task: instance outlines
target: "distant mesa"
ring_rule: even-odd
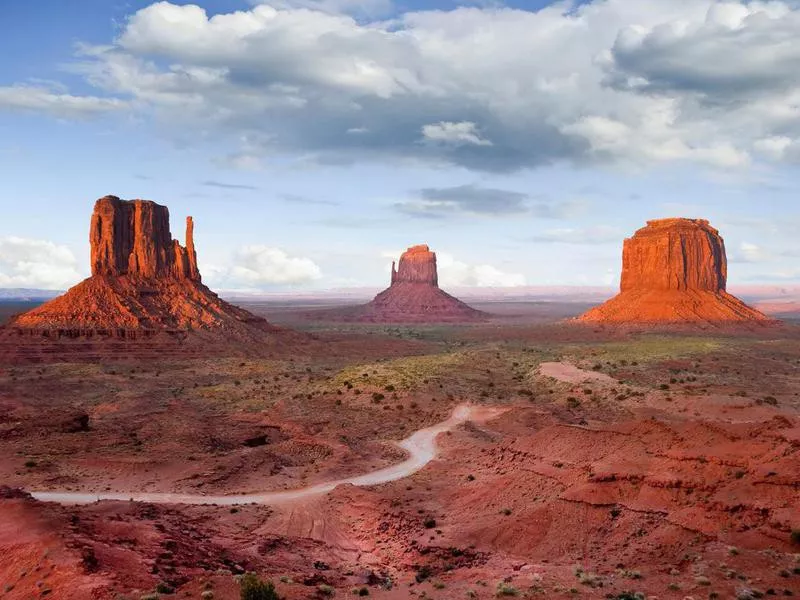
[[[435,323],[481,321],[486,319],[488,315],[471,307],[440,289],[438,285],[436,254],[426,245],[417,245],[409,248],[402,254],[397,265],[393,261],[390,287],[380,293],[368,304],[325,315],[337,319],[382,323]]]
[[[721,323],[770,322],[769,318],[726,292],[727,264],[724,242],[718,231],[705,219],[669,218],[649,221],[630,238],[624,241],[620,293],[610,300],[578,317],[578,321],[605,323]]]
[[[194,245],[193,220],[187,217],[185,247],[171,237],[168,208],[147,200],[122,200],[114,196],[106,196],[96,201],[90,224],[91,267],[92,275],[60,296],[31,311],[14,318],[6,327],[19,332],[40,332],[49,337],[71,337],[103,335],[120,338],[137,338],[164,331],[216,330],[232,333],[240,333],[254,329],[268,331],[273,329],[265,320],[222,300],[202,283]]]

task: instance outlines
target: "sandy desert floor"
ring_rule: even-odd
[[[505,306],[493,322],[466,326],[366,326],[304,321],[302,308],[261,306],[268,319],[313,333],[316,343],[310,350],[266,357],[163,354],[162,358],[127,360],[119,354],[92,361],[55,359],[0,364],[0,599],[139,599],[143,597],[239,599],[239,575],[250,570],[271,581],[285,599],[367,596],[379,598],[610,598],[713,599],[800,595],[800,327],[793,325],[746,330],[662,331],[578,327],[554,323],[582,306]],[[36,500],[27,492],[61,494],[41,497],[69,502],[77,494],[145,497],[149,502],[113,500],[76,505]],[[326,486],[402,464],[410,458],[418,461],[396,476]],[[442,422],[434,447],[431,434],[409,452],[397,442]],[[230,505],[230,496],[249,496],[253,503]],[[322,493],[284,495],[322,485]],[[175,493],[198,504],[177,503]]]

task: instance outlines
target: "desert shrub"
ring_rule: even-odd
[[[418,569],[415,578],[418,584],[426,580],[431,576],[432,572],[429,566],[424,565]]]
[[[385,397],[383,393],[376,392],[372,394],[372,398],[373,402],[378,403],[382,401]]]
[[[429,517],[424,520],[423,524],[425,528],[430,529],[435,528],[437,523],[435,519],[431,517]]]
[[[333,596],[335,593],[335,589],[331,586],[327,584],[320,584],[317,589],[320,594],[324,596]]]
[[[240,587],[240,596],[241,600],[281,600],[276,591],[272,582],[263,580],[253,573],[247,573],[241,578]]]
[[[790,541],[793,545],[800,546],[800,529],[795,529],[791,531],[790,536]]]
[[[366,587],[362,587],[357,590],[357,595],[363,597],[368,596],[369,594],[369,589]]]
[[[209,590],[206,590],[202,592],[200,596],[201,600],[212,600],[214,599],[214,595],[213,591]]]
[[[173,587],[168,584],[164,582],[159,582],[156,587],[156,592],[160,594],[174,594],[175,591]]]
[[[496,597],[514,597],[519,596],[519,590],[509,584],[504,582],[499,582],[496,591]]]

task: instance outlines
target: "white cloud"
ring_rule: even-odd
[[[275,8],[294,9],[301,8],[335,14],[339,13],[370,16],[378,16],[388,14],[393,8],[392,0],[250,0],[251,4],[257,5],[262,4],[271,6]]]
[[[763,248],[756,244],[748,242],[742,242],[736,252],[730,257],[730,262],[737,263],[759,263],[768,261],[771,258],[769,253]]]
[[[481,138],[477,130],[476,124],[471,122],[440,122],[433,124],[427,124],[422,127],[423,138],[428,141],[455,144],[469,144],[479,146],[491,146],[492,142],[488,140]]]
[[[503,271],[491,265],[485,264],[472,265],[456,260],[452,255],[445,253],[437,253],[437,262],[439,281],[440,286],[444,288],[451,287],[517,287],[526,285],[526,277],[522,274]]]
[[[95,113],[130,106],[155,115],[177,135],[246,140],[249,136],[268,136],[270,144],[253,146],[241,140],[241,151],[230,155],[229,164],[252,169],[269,153],[297,154],[321,162],[413,159],[429,164],[454,164],[476,170],[507,171],[562,161],[628,163],[641,167],[683,160],[724,169],[744,167],[754,160],[800,161],[800,44],[800,6],[790,1],[642,0],[608,0],[579,4],[559,2],[533,12],[500,7],[407,12],[386,21],[349,16],[365,4],[354,0],[270,0],[247,10],[210,16],[200,6],[157,2],[132,14],[110,46],[81,48],[81,61],[70,68],[117,101],[95,95],[84,98],[31,88],[4,88],[6,106],[21,104],[49,112]],[[377,0],[366,4],[379,12],[388,3]]]
[[[55,92],[48,88],[28,85],[0,86],[0,109],[4,108],[13,110],[43,112],[59,118],[71,119],[78,118],[86,118],[124,109],[129,105],[120,99],[88,96],[77,96],[59,91]]]
[[[800,142],[791,139],[785,136],[773,136],[758,140],[753,144],[756,150],[768,158],[774,160],[780,160],[787,158],[792,149],[800,148]]]
[[[47,241],[13,237],[0,238],[0,287],[12,288],[14,287],[62,290],[72,286],[83,278],[78,271],[76,258],[68,247]]]
[[[282,249],[260,245],[249,245],[239,249],[232,258],[230,266],[222,267],[211,266],[205,267],[206,277],[217,286],[227,289],[256,289],[272,286],[289,286],[302,285],[320,279],[322,275],[319,267],[309,258],[290,256]]]

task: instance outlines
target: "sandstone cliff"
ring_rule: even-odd
[[[726,292],[727,264],[724,242],[718,231],[709,225],[708,220],[677,218],[650,221],[623,244],[623,258],[620,293],[604,304],[594,308],[577,319],[584,322],[637,323],[759,322],[768,321],[767,317]]]
[[[399,269],[395,270],[395,262],[392,263],[392,268],[391,285],[401,282],[427,284],[438,288],[438,277],[436,259],[435,253],[431,252],[427,245],[417,245],[409,248],[401,255],[399,263]]]
[[[113,196],[105,196],[95,203],[90,226],[90,238],[92,276],[70,289],[63,295],[12,320],[7,327],[18,332],[46,332],[47,337],[106,336],[125,338],[145,337],[161,330],[219,330],[233,333],[255,328],[266,331],[272,329],[265,320],[222,300],[201,282],[194,243],[194,226],[191,217],[186,220],[186,247],[171,237],[168,208],[146,200],[125,201]]]

